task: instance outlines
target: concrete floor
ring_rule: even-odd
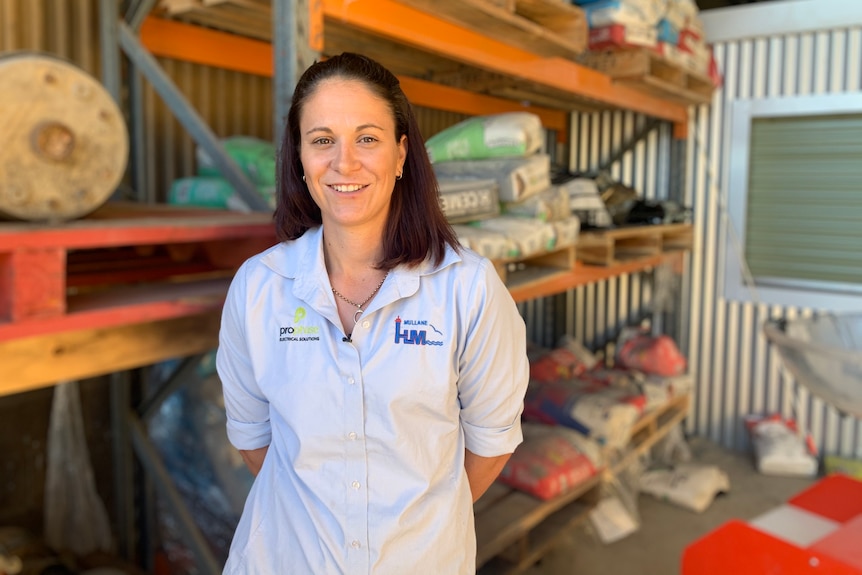
[[[680,562],[683,551],[688,545],[731,519],[750,519],[781,504],[816,481],[810,479],[764,476],[755,471],[753,459],[750,455],[730,452],[702,439],[696,438],[688,441],[695,462],[717,465],[729,475],[731,491],[716,498],[709,508],[700,514],[653,498],[648,495],[639,495],[638,508],[642,521],[640,529],[626,538],[611,544],[603,544],[586,523],[565,536],[563,543],[529,571],[527,575],[676,575],[680,573]]]

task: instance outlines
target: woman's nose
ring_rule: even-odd
[[[336,171],[343,173],[352,171],[359,165],[358,158],[355,150],[350,142],[342,142],[337,148],[336,155],[334,159],[334,167]]]

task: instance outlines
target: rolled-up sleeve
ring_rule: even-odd
[[[529,366],[526,353],[526,332],[525,325],[510,294],[490,262],[485,259],[476,277],[465,314],[468,320],[464,346],[459,362],[459,397],[461,404],[461,422],[465,436],[466,448],[474,454],[485,457],[493,457],[513,452],[523,439],[520,421],[529,375]]]
[[[233,446],[241,450],[252,450],[270,445],[272,434],[271,430],[269,402],[259,387],[254,373],[246,336],[246,264],[239,269],[231,283],[223,309],[216,360],[217,372],[222,383],[227,421],[226,425],[228,438]]]

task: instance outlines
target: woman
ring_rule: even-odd
[[[528,375],[525,327],[509,294],[490,262],[459,246],[439,206],[436,182],[412,110],[395,76],[367,57],[346,53],[309,67],[296,86],[280,153],[276,225],[281,243],[247,261],[234,277],[224,309],[217,365],[224,389],[228,436],[256,477],[232,545],[224,573],[237,574],[471,574],[475,572],[475,536],[471,504],[487,489],[521,440],[520,417]]]

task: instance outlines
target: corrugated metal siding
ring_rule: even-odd
[[[98,77],[99,69],[98,39],[99,35],[98,20],[98,2],[94,0],[0,0],[0,52],[8,52],[21,50],[46,52],[67,59],[89,73]]]
[[[654,291],[660,285],[653,280],[654,273],[637,273],[579,287],[560,295],[518,304],[528,326],[528,338],[539,345],[554,346],[562,334],[572,334],[590,349],[598,350],[613,342],[623,326],[632,324],[652,315],[655,310]],[[588,172],[607,165],[612,156],[634,139],[647,123],[647,118],[628,112],[617,111],[591,114],[577,114],[573,116],[569,168],[572,172]],[[670,125],[661,123],[608,168],[614,179],[637,190],[645,197],[651,199],[664,199],[668,197],[671,176],[670,153],[672,134]]]
[[[696,108],[690,131],[686,185],[688,200],[695,208],[696,241],[691,282],[691,325],[688,345],[696,386],[695,404],[688,422],[689,431],[712,439],[729,448],[743,450],[749,446],[742,418],[749,413],[779,412],[787,416],[794,416],[810,431],[821,452],[850,456],[862,452],[862,422],[844,416],[811,395],[785,372],[780,359],[762,335],[762,322],[771,318],[810,316],[814,310],[730,302],[720,298],[722,227],[725,217],[723,211],[727,173],[725,125],[731,102],[735,100],[862,90],[860,80],[862,29],[852,28],[730,41],[715,45],[715,55],[726,80],[723,88],[716,93],[712,106]]]

